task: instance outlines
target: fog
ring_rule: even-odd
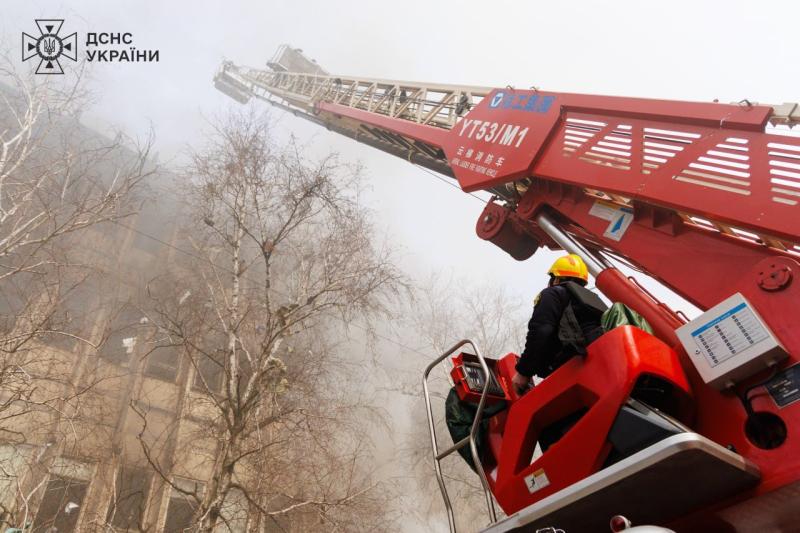
[[[330,73],[378,78],[499,87],[537,87],[553,91],[721,102],[751,101],[776,104],[800,99],[800,73],[797,69],[797,39],[783,21],[797,21],[800,7],[796,2],[693,2],[681,0],[658,4],[633,0],[585,2],[435,2],[415,0],[404,2],[257,1],[53,0],[3,0],[0,28],[2,46],[25,70],[18,53],[20,31],[35,32],[35,18],[64,18],[64,33],[78,32],[80,49],[88,32],[132,33],[136,48],[159,50],[158,63],[93,63],[87,70],[94,103],[79,116],[84,125],[107,135],[119,130],[142,140],[153,130],[158,161],[167,168],[178,171],[188,163],[189,147],[201,144],[211,121],[239,105],[213,88],[212,77],[224,59],[248,66],[262,66],[281,43],[300,47]],[[271,110],[275,135],[283,140],[293,134],[312,157],[338,151],[342,159],[363,165],[367,190],[363,201],[373,213],[381,240],[389,244],[413,283],[421,284],[433,273],[459,280],[460,286],[492,286],[527,304],[547,282],[546,271],[556,254],[543,249],[525,262],[516,262],[496,246],[478,239],[473,228],[484,203],[409,163],[331,132],[279,110]],[[405,328],[382,323],[376,351],[400,358],[407,349],[425,352],[431,348]],[[411,420],[407,397],[387,409],[395,428],[386,433],[396,447]],[[390,386],[394,372],[416,373],[421,361],[419,353],[408,359],[386,363],[378,385]],[[652,289],[669,304],[693,314],[697,311],[667,290]],[[378,450],[387,476],[403,477],[391,469],[393,447]],[[357,326],[350,347],[363,346],[366,337]],[[524,320],[519,320],[519,345],[524,338]],[[74,64],[63,62],[69,77]],[[266,103],[254,102],[256,109],[267,109]]]
[[[476,2],[364,2],[130,1],[56,1],[4,0],[0,31],[6,47],[16,51],[20,31],[33,31],[33,18],[64,18],[67,32],[131,32],[138,49],[160,49],[159,63],[96,63],[90,71],[97,104],[84,113],[83,121],[101,131],[116,127],[143,137],[151,126],[157,134],[156,150],[162,162],[182,163],[186,145],[197,141],[206,121],[236,104],[213,88],[210,79],[223,58],[254,66],[263,65],[281,42],[300,47],[330,72],[371,77],[493,86],[537,87],[568,92],[698,100],[781,102],[796,100],[800,73],[790,67],[796,60],[797,39],[779,23],[796,19],[800,8],[795,2],[742,2],[706,3],[683,1],[657,4],[630,1],[558,3]],[[554,255],[543,252],[520,264],[495,247],[474,237],[474,224],[482,204],[407,163],[283,113],[275,113],[281,131],[294,133],[313,150],[338,152],[365,165],[371,191],[368,200],[408,268],[418,273],[447,269],[474,281],[489,277],[532,300],[545,280],[543,273]]]

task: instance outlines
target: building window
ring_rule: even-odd
[[[23,283],[18,286],[15,282],[15,278],[7,279],[0,283],[0,332],[6,333],[11,331],[15,327],[17,319],[24,314],[30,297],[30,292],[27,286]]]
[[[227,494],[223,502],[221,509],[221,523],[218,527],[219,533],[246,533],[248,530],[248,522],[249,506],[247,498],[242,490],[235,488],[231,488]]]
[[[42,326],[43,331],[39,336],[39,340],[44,344],[67,351],[73,351],[77,346],[79,341],[75,337],[86,338],[90,330],[98,309],[96,302],[99,288],[93,279],[86,279],[80,283],[65,290],[63,294],[59,295],[57,301],[50,302],[53,307],[50,315]]]
[[[174,228],[172,224],[164,220],[162,213],[170,212],[174,208],[167,199],[163,197],[156,199],[157,205],[149,203],[145,205],[139,215],[132,241],[131,246],[155,256],[163,252],[167,248],[163,241],[169,241]]]
[[[144,374],[148,376],[172,382],[176,380],[179,368],[180,351],[179,347],[173,346],[156,346],[147,356]]]
[[[140,530],[147,502],[151,476],[147,471],[141,469],[129,467],[120,467],[115,482],[115,494],[108,511],[106,522],[116,528]]]
[[[76,527],[88,485],[86,481],[78,480],[58,475],[51,474],[45,489],[43,498],[38,508],[34,522],[33,533],[49,533],[55,531],[60,533],[76,531]]]
[[[142,328],[146,323],[146,319],[141,312],[129,306],[125,306],[111,321],[106,331],[105,340],[97,352],[101,357],[118,364],[127,363],[133,353]]]
[[[203,484],[197,481],[176,477],[173,482],[180,490],[173,488],[170,497],[164,531],[164,533],[181,533],[195,530],[192,519],[197,506],[195,497],[198,499],[202,498]],[[184,491],[194,495],[185,494]]]
[[[193,389],[204,392],[219,393],[222,389],[223,381],[225,377],[224,364],[224,352],[220,350],[210,354],[199,353],[195,358],[196,366],[196,371],[193,383]]]
[[[17,496],[18,486],[18,478],[26,473],[32,458],[36,450],[33,446],[21,444],[2,444],[0,447],[0,504],[2,509],[11,509]]]

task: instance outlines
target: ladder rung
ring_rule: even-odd
[[[446,450],[440,453],[436,457],[437,461],[439,461],[446,457],[452,453],[458,450],[464,446],[469,443],[470,438],[467,436],[456,443]]]

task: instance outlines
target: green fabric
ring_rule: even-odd
[[[445,419],[449,432],[454,443],[458,442],[469,435],[474,418],[477,411],[477,403],[461,401],[454,386],[446,397],[445,410]],[[506,402],[500,402],[496,404],[484,407],[483,419],[479,425],[476,437],[476,445],[478,456],[482,458],[485,450],[489,419],[501,411],[506,407]],[[458,452],[474,471],[475,468],[469,445],[459,448]]]
[[[652,328],[645,318],[635,311],[622,303],[615,303],[602,315],[601,322],[603,328],[606,332],[620,326],[629,325],[635,326],[651,334],[653,333]]]

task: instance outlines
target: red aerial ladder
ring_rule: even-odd
[[[464,340],[430,365],[455,355],[453,374],[460,396],[480,404],[472,435],[440,453],[431,427],[435,464],[452,527],[453,515],[438,462],[457,448],[470,445],[486,493],[491,522],[486,531],[532,531],[552,525],[570,532],[602,530],[611,514],[624,514],[638,522],[660,523],[680,531],[800,531],[800,365],[800,241],[800,140],[769,127],[800,124],[800,105],[777,105],[702,103],[559,93],[544,91],[427,84],[332,75],[291,47],[283,46],[264,69],[245,68],[226,61],[214,79],[217,88],[243,104],[254,96],[334,131],[457,180],[464,192],[487,190],[493,195],[477,222],[476,233],[522,261],[543,245],[584,256],[599,290],[612,301],[624,303],[641,313],[653,326],[654,336],[630,326],[614,329],[589,346],[587,357],[574,358],[521,398],[509,386],[516,354],[495,360],[461,351]],[[645,273],[705,311],[693,320],[674,312],[613,266],[609,257]],[[502,399],[508,406],[490,419],[487,453],[478,461],[474,431],[485,406]],[[566,416],[577,420],[556,443],[536,457],[533,449],[541,432]],[[498,522],[494,516],[494,500],[510,516]]]

